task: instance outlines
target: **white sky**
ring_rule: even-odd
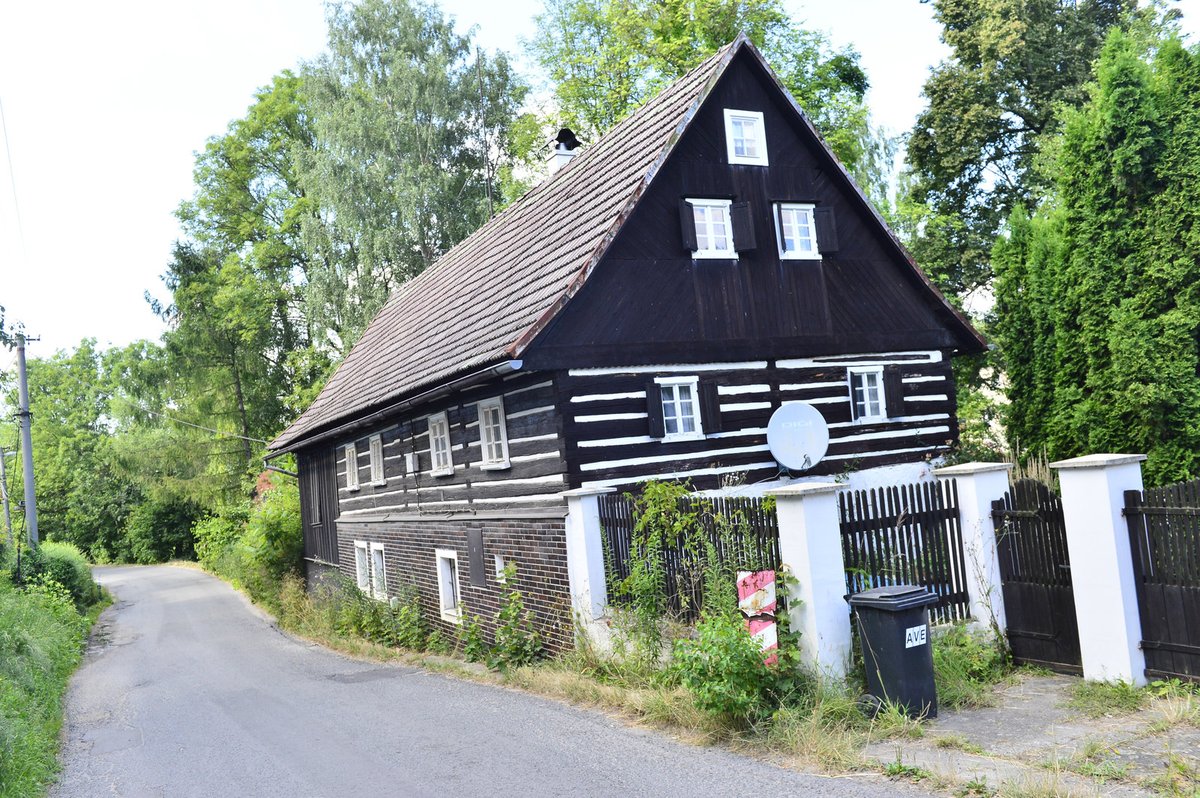
[[[110,4],[87,0],[5,0],[0,3],[0,100],[3,104],[17,198],[15,204],[7,160],[0,149],[0,306],[42,341],[31,345],[31,357],[70,348],[85,336],[119,346],[140,338],[157,338],[163,329],[142,297],[146,289],[162,297],[161,275],[180,232],[172,211],[192,193],[191,173],[195,152],[247,110],[255,89],[269,82],[272,75],[320,52],[326,35],[322,0],[127,0]],[[789,0],[786,4],[807,26],[826,32],[836,45],[854,45],[873,84],[869,100],[876,120],[894,133],[908,130],[921,106],[920,89],[930,67],[945,55],[930,6],[915,0]],[[541,0],[443,0],[441,6],[465,28],[475,24],[480,45],[521,56],[521,37],[530,37]],[[1200,0],[1181,0],[1187,30],[1200,20]],[[10,359],[0,352],[0,369]]]

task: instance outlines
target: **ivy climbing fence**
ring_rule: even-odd
[[[708,497],[688,496],[677,499],[679,518],[694,518],[698,528],[692,538],[682,534],[662,541],[660,549],[663,567],[664,596],[668,615],[680,621],[690,622],[698,619],[703,597],[703,562],[696,549],[696,541],[710,543],[720,563],[731,571],[779,569],[781,565],[777,519],[773,500],[751,497]],[[599,516],[604,535],[608,597],[609,603],[618,606],[630,603],[631,598],[623,586],[630,575],[636,535],[636,497],[628,492],[599,496]]]

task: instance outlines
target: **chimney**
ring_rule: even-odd
[[[578,154],[581,143],[569,128],[561,128],[555,140],[551,142],[551,150],[548,162],[548,169],[551,176],[564,166],[574,157]]]

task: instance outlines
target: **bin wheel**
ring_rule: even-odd
[[[882,708],[883,704],[882,700],[876,696],[871,694],[863,694],[858,699],[856,703],[861,712],[868,718],[874,718]]]

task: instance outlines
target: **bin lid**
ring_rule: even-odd
[[[893,585],[874,588],[852,595],[848,599],[851,607],[868,607],[895,612],[936,604],[940,597],[921,586],[907,585]]]

